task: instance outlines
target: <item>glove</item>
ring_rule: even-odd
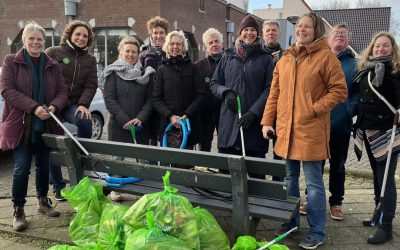
[[[253,123],[257,116],[253,113],[249,111],[250,112],[245,113],[238,121],[237,124],[239,127],[248,128]]]
[[[237,113],[238,112],[238,108],[237,97],[235,93],[233,91],[229,90],[227,91],[226,91],[224,95],[225,99],[225,104],[229,107],[227,108],[233,112]]]

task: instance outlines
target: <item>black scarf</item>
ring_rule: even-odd
[[[79,47],[74,43],[70,40],[68,40],[70,39],[66,40],[67,45],[71,47],[74,50],[80,55],[86,54],[88,51],[88,47],[82,48]]]
[[[366,62],[364,64],[364,69],[359,72],[354,76],[353,81],[354,82],[359,83],[360,81],[369,71],[373,71],[373,77],[372,82],[371,82],[373,86],[378,87],[382,85],[383,84],[383,80],[385,73],[385,65],[387,64],[391,64],[393,59],[393,55],[388,55],[390,56],[386,56],[378,57],[370,56]]]
[[[31,70],[32,74],[32,98],[38,103],[42,106],[45,102],[45,87],[44,74],[46,59],[44,53],[40,54],[39,62],[38,71],[36,69],[35,65],[34,65],[30,56],[26,50],[24,50],[24,60],[28,66]],[[45,126],[45,121],[41,120],[37,116],[33,115],[32,118],[32,131],[31,142],[35,144],[40,142],[40,137],[44,130]]]

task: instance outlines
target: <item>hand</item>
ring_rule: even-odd
[[[177,128],[181,128],[181,124],[180,126],[179,121],[183,119],[184,118],[176,115],[172,115],[170,119],[170,121],[173,125],[173,126]]]
[[[278,51],[276,51],[272,53],[271,54],[273,58],[273,63],[275,63],[279,60],[279,56],[280,50]]]
[[[239,127],[243,127],[244,129],[249,128],[254,121],[257,117],[253,112],[249,111],[250,112],[245,113],[238,121],[237,123]]]
[[[142,122],[137,118],[135,118],[129,121],[125,124],[124,124],[123,128],[126,129],[130,129],[130,126],[133,125],[141,126]]]
[[[225,101],[226,106],[227,104],[228,109],[235,113],[239,112],[238,111],[238,106],[237,97],[235,93],[233,91],[229,90],[224,93]]]
[[[50,115],[42,106],[39,106],[35,109],[34,114],[34,115],[38,117],[38,118],[42,120],[45,120],[49,119]]]
[[[91,114],[89,110],[84,106],[80,105],[77,109],[74,115],[75,115],[75,117],[80,113],[81,113],[81,117],[79,118],[83,119],[84,115],[86,119],[91,119]]]
[[[262,133],[264,138],[268,140],[271,139],[273,139],[273,136],[271,135],[271,131],[273,135],[275,135],[275,131],[273,127],[271,126],[263,126],[262,129]]]

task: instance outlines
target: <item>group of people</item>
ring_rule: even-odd
[[[307,189],[307,199],[293,219],[279,228],[276,233],[281,234],[300,226],[300,213],[306,215],[310,228],[299,245],[306,249],[315,249],[325,241],[326,199],[323,178],[323,166],[326,159],[330,161],[329,196],[329,211],[332,219],[343,220],[344,216],[342,205],[344,195],[345,165],[351,134],[354,130],[357,154],[361,155],[364,144],[374,173],[375,203],[379,203],[393,120],[400,105],[400,60],[399,49],[392,34],[384,31],[376,35],[358,61],[349,46],[350,32],[345,24],[334,25],[326,37],[325,25],[320,17],[312,12],[304,15],[297,22],[295,31],[296,41],[284,52],[279,43],[280,29],[278,21],[266,20],[261,29],[257,21],[250,14],[242,19],[237,31],[237,38],[232,48],[223,50],[223,36],[217,29],[210,28],[204,32],[202,39],[207,54],[205,58],[193,63],[188,53],[188,42],[183,31],[175,30],[168,33],[169,24],[165,19],[157,16],[148,21],[149,42],[141,47],[133,36],[124,36],[118,44],[119,57],[115,62],[105,67],[97,85],[96,59],[89,53],[94,37],[91,27],[82,21],[73,21],[66,26],[60,45],[44,50],[45,30],[34,22],[25,26],[22,37],[24,47],[15,54],[5,56],[0,83],[0,92],[5,102],[0,134],[0,148],[14,150],[13,190],[14,216],[13,228],[18,231],[27,227],[24,209],[31,159],[36,155],[36,186],[39,203],[38,211],[49,216],[59,216],[47,196],[49,180],[53,183],[56,200],[63,200],[60,191],[65,186],[59,166],[50,166],[49,153],[40,136],[43,132],[62,133],[56,123],[50,119],[49,111],[78,126],[78,136],[88,138],[91,134],[89,106],[98,85],[103,91],[104,100],[109,113],[108,140],[149,145],[159,145],[166,127],[171,124],[176,131],[189,119],[191,130],[185,149],[193,149],[197,143],[202,151],[210,151],[215,129],[218,135],[218,152],[264,158],[268,150],[268,140],[274,139],[274,158],[286,160],[288,173],[285,180],[273,177],[274,181],[287,181],[289,196],[300,197],[299,186],[300,167],[303,167]],[[397,200],[394,176],[399,148],[394,146],[390,160],[382,217],[375,233],[367,239],[370,244],[381,244],[392,239],[392,226]],[[372,219],[363,221],[364,226],[373,226]],[[137,137],[131,137],[131,128],[138,131]],[[352,119],[356,114],[358,118],[354,128]],[[251,178],[266,178],[252,174]],[[115,201],[122,197],[114,194]]]

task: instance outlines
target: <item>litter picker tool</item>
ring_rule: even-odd
[[[282,239],[286,237],[292,232],[298,229],[298,227],[295,227],[293,228],[287,232],[277,237],[260,248],[258,248],[258,250],[262,250],[266,249],[271,246],[277,243],[282,240]]]
[[[391,135],[388,152],[386,160],[385,169],[380,195],[379,202],[375,209],[372,219],[371,225],[374,226],[379,223],[380,220],[383,215],[384,197],[386,187],[387,179],[392,153],[394,141],[395,139],[399,114],[395,108],[372,86],[371,79],[371,72],[369,72],[368,75],[368,82],[370,87],[373,91],[386,105],[394,114],[393,126],[392,128]]]
[[[242,155],[245,156],[246,156],[245,153],[245,148],[244,135],[242,126],[239,127],[240,131],[241,141],[242,151]],[[241,102],[239,94],[237,97],[238,112],[238,116],[240,120],[242,116]]]
[[[141,179],[134,177],[128,177],[124,178],[112,177],[107,174],[106,173],[106,177],[101,176],[100,174],[96,172],[94,168],[93,167],[93,172],[98,178],[106,181],[106,186],[119,187],[120,187],[124,184],[130,183],[134,183],[140,181]],[[84,154],[92,159],[94,158],[91,155],[76,138],[63,124],[52,111],[50,111],[48,107],[44,104],[43,107],[57,123],[68,135],[76,144],[83,152]],[[107,165],[105,165],[106,167],[107,169]],[[95,165],[97,164],[96,162]]]

